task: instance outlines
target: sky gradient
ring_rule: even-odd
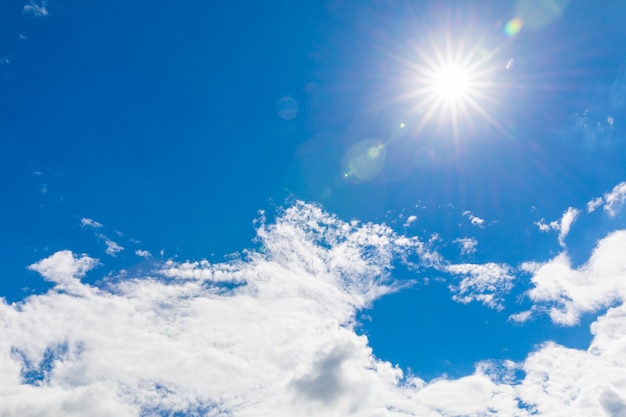
[[[626,116],[626,4],[583,0],[423,1],[183,2],[112,1],[94,4],[69,0],[19,0],[0,3],[0,186],[4,199],[0,219],[0,416],[436,416],[626,416],[626,147],[624,123]]]

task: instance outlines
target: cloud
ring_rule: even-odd
[[[604,201],[602,197],[598,197],[598,198],[592,200],[587,203],[587,212],[590,213],[594,211],[599,207],[603,206]]]
[[[139,249],[135,251],[135,253],[136,255],[141,257],[148,258],[152,257],[152,255],[149,251],[145,250],[144,250]]]
[[[7,57],[0,57],[0,64],[10,64],[11,62],[9,58]]]
[[[106,246],[105,253],[111,256],[115,257],[117,253],[118,253],[124,250],[124,247],[113,241],[103,234],[99,234],[99,237],[105,241]]]
[[[85,276],[88,271],[98,265],[98,260],[84,255],[77,257],[69,250],[60,251],[45,259],[29,266],[28,269],[39,273],[48,281],[55,283],[61,289],[65,290],[79,287],[80,282],[79,279]]]
[[[582,314],[608,307],[617,302],[623,302],[626,298],[626,259],[623,255],[626,248],[626,231],[617,231],[602,239],[598,244],[589,260],[583,265],[576,269],[572,268],[570,259],[566,253],[562,253],[549,261],[538,266],[531,279],[534,286],[528,293],[530,299],[539,305],[548,309],[551,319],[556,323],[564,325],[574,325],[578,322]]]
[[[101,228],[104,226],[102,224],[94,220],[89,218],[84,217],[82,218],[81,219],[81,226],[84,227],[89,227],[97,229]]]
[[[615,216],[626,200],[626,182],[622,182],[614,187],[612,191],[604,195],[604,203],[605,201],[604,209],[608,212],[610,216]]]
[[[152,277],[126,277],[97,286],[80,281],[99,261],[63,250],[28,267],[55,285],[49,292],[34,295],[11,305],[0,299],[0,416],[32,417],[46,415],[136,417],[142,415],[277,416],[449,417],[453,416],[500,417],[622,415],[626,409],[626,311],[624,293],[626,231],[615,232],[599,242],[588,262],[573,270],[563,254],[545,264],[525,263],[523,269],[533,274],[530,297],[537,311],[551,307],[559,311],[554,320],[609,306],[609,310],[591,325],[593,339],[588,349],[573,349],[547,341],[520,362],[487,360],[477,363],[474,373],[454,380],[444,376],[427,382],[374,355],[366,336],[355,333],[357,312],[398,287],[389,274],[396,261],[430,266],[437,257],[420,240],[399,235],[384,225],[342,221],[315,206],[299,203],[281,213],[273,224],[260,223],[257,238],[258,247],[229,262],[214,265],[207,261],[164,262]],[[448,265],[448,272],[463,276],[457,295],[496,306],[512,284],[512,267],[493,263]]]
[[[464,213],[463,211],[463,216],[467,217],[470,220],[471,224],[482,228],[484,225],[485,221],[481,218],[474,215],[469,211],[465,211]]]
[[[47,0],[42,0],[38,2],[34,0],[30,0],[28,4],[23,7],[23,13],[32,15],[35,17],[43,17],[48,16],[49,12],[47,8],[48,2]]]
[[[579,210],[572,207],[569,207],[564,213],[559,221],[553,221],[548,224],[542,219],[539,221],[533,223],[538,226],[538,227],[541,232],[547,232],[551,230],[558,230],[559,232],[558,238],[560,246],[565,247],[565,239],[569,233],[572,224],[573,224],[580,212]]]
[[[459,238],[455,240],[454,239],[454,243],[460,244],[459,245],[461,249],[461,255],[468,255],[472,254],[476,252],[476,247],[478,243],[477,239],[471,238]]]
[[[603,205],[605,211],[612,217],[616,216],[623,206],[626,199],[626,181],[618,184],[611,191],[606,193],[601,197],[593,199],[587,203],[587,211],[592,212]]]
[[[404,227],[408,227],[412,224],[417,220],[417,216],[413,215],[412,215],[408,217],[404,225]]]
[[[485,264],[465,264],[449,265],[444,269],[448,272],[455,275],[460,275],[464,277],[457,285],[451,285],[450,288],[454,294],[453,299],[464,304],[474,301],[478,301],[491,308],[501,310],[503,307],[503,297],[512,289],[514,277],[512,274],[512,270],[508,265],[492,263]]]

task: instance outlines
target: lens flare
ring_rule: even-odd
[[[523,26],[523,22],[522,19],[518,18],[514,18],[507,23],[504,28],[505,33],[509,36],[514,36],[518,34],[521,30]]]

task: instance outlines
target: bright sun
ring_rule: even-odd
[[[419,116],[418,130],[422,128],[437,115],[441,124],[452,127],[455,139],[458,139],[462,119],[471,124],[476,115],[493,124],[497,124],[484,107],[485,102],[491,100],[493,68],[489,64],[495,51],[488,52],[478,45],[468,49],[466,42],[453,43],[451,39],[446,39],[442,46],[431,40],[430,48],[416,47],[413,60],[405,60],[408,67],[408,91],[401,97],[415,102],[412,112]]]
[[[449,67],[442,68],[435,74],[432,80],[433,89],[435,94],[441,97],[445,100],[463,100],[468,93],[469,81],[467,71],[465,68],[454,66],[447,66]]]

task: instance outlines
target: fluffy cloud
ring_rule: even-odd
[[[621,182],[614,187],[611,191],[606,193],[601,197],[595,198],[587,203],[587,211],[592,212],[603,205],[605,211],[613,218],[623,206],[626,201],[626,182]]]
[[[474,373],[458,379],[439,378],[428,383],[375,356],[366,337],[355,333],[356,313],[382,295],[398,289],[388,273],[398,259],[416,268],[435,266],[464,277],[457,289],[457,297],[469,297],[495,307],[511,285],[511,267],[497,264],[465,264],[444,266],[440,258],[418,239],[400,236],[384,225],[344,222],[314,206],[299,203],[283,212],[272,224],[260,223],[256,250],[245,252],[241,258],[220,264],[168,261],[155,268],[153,277],[122,277],[96,287],[80,281],[99,261],[63,250],[28,267],[56,285],[51,290],[11,305],[0,300],[0,416],[32,417],[45,415],[130,417],[166,415],[248,416],[358,416],[493,417],[564,416],[619,416],[626,410],[626,306],[614,307],[592,324],[593,341],[588,350],[571,349],[548,341],[519,363],[491,361],[479,362]],[[543,264],[525,264],[535,286],[530,295],[539,308],[548,304],[560,312],[552,317],[557,320],[623,301],[624,288],[617,277],[624,276],[623,250],[626,242],[626,231],[612,234],[602,241],[587,263],[574,271],[562,256]]]
[[[581,315],[588,312],[593,312],[617,302],[626,300],[626,257],[623,256],[626,249],[626,231],[618,231],[609,235],[600,241],[588,261],[578,268],[572,268],[569,256],[564,252],[544,264],[536,266],[531,281],[534,286],[529,292],[529,297],[536,303],[547,308],[551,317],[554,322],[565,325],[572,325],[577,323]]]

